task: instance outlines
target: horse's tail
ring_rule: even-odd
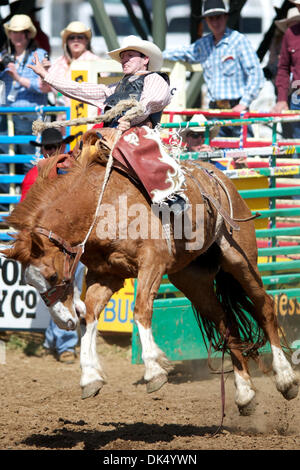
[[[229,346],[239,347],[245,355],[257,357],[258,349],[266,343],[266,339],[263,331],[255,321],[251,313],[253,310],[253,305],[251,301],[247,296],[238,282],[231,274],[220,269],[215,279],[215,293],[226,315],[226,329],[238,339],[236,344],[228,344],[226,336],[225,337],[218,331],[214,322],[207,318],[193,305],[194,313],[202,333],[207,349],[211,347],[216,351],[220,350],[229,352]]]

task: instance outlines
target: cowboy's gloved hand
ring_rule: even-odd
[[[118,121],[119,122],[118,126],[118,130],[121,130],[119,131],[124,132],[130,128],[130,122],[125,117],[121,117]]]

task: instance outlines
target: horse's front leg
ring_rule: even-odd
[[[105,382],[105,375],[98,357],[96,347],[97,327],[99,316],[114,292],[118,291],[122,286],[122,281],[118,280],[104,285],[94,281],[88,273],[87,278],[87,289],[85,301],[86,309],[86,313],[85,320],[82,325],[81,345],[80,354],[80,363],[82,372],[80,384],[82,389],[82,399],[92,397],[98,394]]]
[[[145,367],[145,371],[144,378],[147,383],[147,392],[149,393],[159,390],[167,381],[167,377],[170,370],[171,366],[165,354],[155,343],[151,327],[153,308],[153,302],[159,288],[164,272],[164,267],[151,264],[145,268],[139,269],[137,291],[134,312],[134,318],[138,328],[142,349],[142,357]]]

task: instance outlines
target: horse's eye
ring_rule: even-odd
[[[48,281],[52,284],[55,284],[56,283],[58,278],[57,273],[56,273],[52,275],[51,275],[48,280],[50,280]]]

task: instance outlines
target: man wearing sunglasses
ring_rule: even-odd
[[[186,127],[180,131],[180,135],[185,146],[185,150],[188,152],[211,152],[215,149],[209,145],[205,143],[205,124],[206,120],[205,116],[201,114],[197,114],[192,117],[190,122],[197,123],[200,125],[196,127]],[[232,163],[235,169],[246,168],[248,163],[244,157],[237,158]],[[215,164],[215,167],[223,171],[227,169],[227,164],[214,160],[208,159],[209,163]],[[219,127],[215,126],[210,127],[209,137],[211,142],[217,135],[219,131]]]

